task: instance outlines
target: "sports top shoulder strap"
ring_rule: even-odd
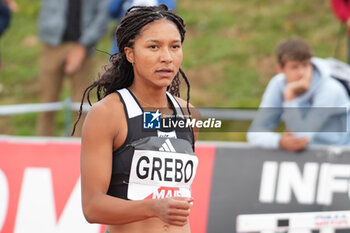
[[[142,110],[130,92],[127,88],[122,88],[124,89],[117,90],[121,97],[125,107],[126,107],[127,114],[129,119],[132,118],[142,115]]]
[[[180,117],[184,119],[184,117],[185,119],[184,114],[181,107],[173,95],[168,92],[166,93],[168,97],[171,101],[174,108],[175,114],[178,117]]]

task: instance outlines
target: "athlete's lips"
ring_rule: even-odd
[[[171,73],[174,71],[172,69],[168,68],[164,68],[156,70],[156,72],[167,72]]]
[[[172,70],[174,69],[167,68],[164,68],[156,70],[156,73],[160,75],[162,77],[168,78],[169,77],[173,76],[174,71]]]

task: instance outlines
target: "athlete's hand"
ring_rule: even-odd
[[[294,152],[303,150],[308,144],[308,138],[304,137],[297,137],[293,136],[293,133],[289,132],[284,132],[279,142],[280,148],[285,149],[285,150]]]
[[[183,226],[187,224],[188,220],[188,217],[190,213],[190,208],[191,204],[190,203],[194,200],[189,198],[175,197],[177,198],[171,198],[159,199],[155,202],[153,207],[156,214],[158,218],[159,218],[166,223],[173,225],[179,226]]]

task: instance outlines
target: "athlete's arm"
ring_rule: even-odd
[[[157,217],[161,219],[166,223],[180,226],[187,224],[190,205],[188,199],[170,199],[152,200],[130,201],[110,196],[106,194],[109,186],[112,169],[112,153],[116,146],[120,146],[125,140],[125,133],[126,121],[123,106],[115,93],[108,96],[93,106],[89,112],[85,120],[82,132],[81,163],[81,179],[82,203],[84,215],[88,222],[112,225],[119,225],[138,221],[153,217]]]

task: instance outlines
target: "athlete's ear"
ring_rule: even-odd
[[[132,64],[134,63],[134,58],[133,49],[129,47],[125,47],[124,50],[127,60]]]

